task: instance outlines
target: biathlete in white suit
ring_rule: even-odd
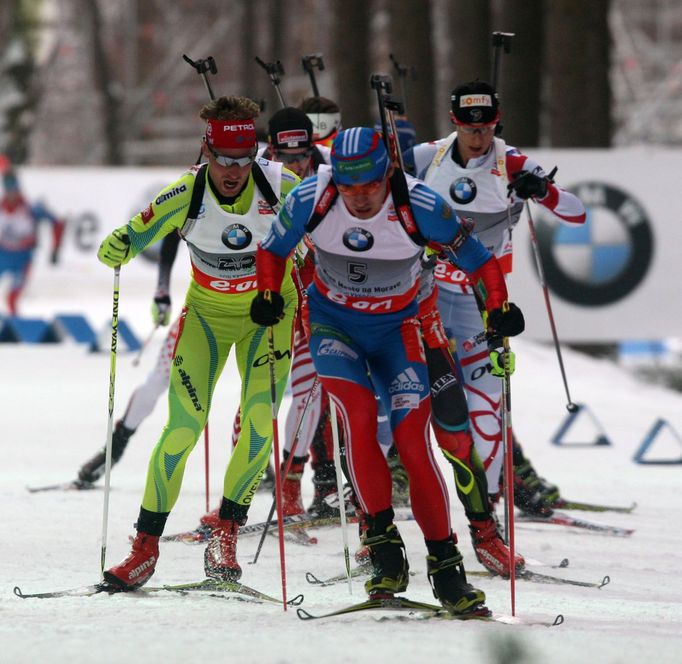
[[[446,200],[417,180],[394,172],[379,133],[369,128],[354,128],[341,131],[332,144],[331,168],[321,166],[317,175],[304,181],[291,194],[257,252],[258,295],[252,301],[251,318],[260,325],[278,324],[284,307],[279,291],[286,269],[286,259],[306,233],[315,249],[315,273],[302,316],[309,331],[310,348],[317,373],[339,412],[346,435],[346,458],[354,489],[369,526],[362,540],[369,549],[375,572],[364,586],[370,595],[388,595],[405,590],[410,576],[404,545],[393,520],[390,471],[377,439],[377,393],[387,409],[395,443],[410,480],[411,506],[426,541],[428,574],[436,596],[448,610],[456,614],[484,611],[485,594],[469,585],[451,528],[447,490],[429,445],[430,391],[416,298],[422,270],[423,240],[437,243],[469,276],[481,295],[487,313],[490,333],[510,337],[524,330],[520,309],[507,302],[507,290],[497,261],[476,238],[466,233]]]
[[[450,117],[457,130],[439,141],[417,145],[405,160],[414,164],[414,172],[430,187],[439,193],[471,227],[479,239],[497,257],[504,274],[512,271],[512,232],[520,217],[525,201],[530,198],[563,221],[574,226],[585,222],[585,208],[576,196],[554,184],[536,162],[494,134],[500,118],[498,96],[493,86],[478,80],[457,87],[451,94],[452,107]],[[439,290],[438,307],[449,338],[456,349],[466,389],[472,432],[476,447],[486,469],[489,493],[498,495],[500,474],[503,458],[501,424],[499,412],[502,387],[498,368],[491,366],[485,331],[482,325],[473,285],[466,273],[444,260],[439,260],[436,269]],[[526,474],[516,472],[516,489],[520,501],[525,497],[523,480],[538,482],[537,476],[524,458],[519,446],[515,445],[515,470],[524,469]]]

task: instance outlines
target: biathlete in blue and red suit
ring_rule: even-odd
[[[476,238],[467,234],[447,202],[421,182],[393,170],[379,133],[366,127],[341,131],[332,144],[331,167],[321,166],[317,174],[294,188],[257,252],[258,295],[252,301],[251,316],[260,325],[274,325],[280,321],[283,303],[278,291],[285,275],[286,259],[306,233],[315,250],[315,273],[304,310],[314,365],[342,418],[346,437],[346,453],[351,479],[368,522],[364,543],[369,549],[375,572],[364,586],[371,597],[405,591],[409,577],[404,545],[393,520],[391,475],[377,440],[376,393],[386,406],[399,455],[409,475],[412,509],[426,541],[428,574],[436,596],[450,613],[487,612],[484,593],[468,584],[451,528],[448,493],[429,444],[430,391],[416,303],[424,242],[433,242],[470,275],[486,308],[489,330],[497,336],[512,336],[524,330],[521,310],[507,302],[507,290],[497,261]]]
[[[50,260],[52,264],[57,264],[59,257],[59,253],[65,222],[56,217],[41,203],[29,204],[22,194],[16,173],[9,168],[2,174],[4,195],[0,199],[0,279],[6,273],[11,277],[7,300],[9,315],[16,316],[18,312],[18,303],[28,279],[38,240],[38,225],[44,220],[52,225],[53,241]]]

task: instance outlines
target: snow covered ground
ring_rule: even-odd
[[[26,487],[72,479],[81,463],[103,444],[106,430],[109,354],[92,354],[75,345],[36,346],[0,344],[3,463],[0,467],[0,490],[3,506],[0,527],[0,662],[240,661],[315,664],[330,662],[497,662],[576,663],[679,662],[682,648],[682,582],[679,573],[682,545],[682,466],[642,466],[630,460],[654,421],[661,416],[682,431],[682,395],[642,384],[618,367],[564,350],[572,398],[589,406],[614,444],[600,447],[555,447],[549,441],[566,414],[563,387],[552,348],[516,340],[517,368],[512,385],[515,427],[536,468],[560,487],[565,498],[614,504],[639,503],[633,514],[573,512],[584,519],[637,529],[630,538],[618,538],[546,525],[517,524],[517,546],[527,557],[551,565],[569,558],[568,570],[536,570],[592,582],[608,574],[612,582],[602,589],[517,582],[517,615],[529,618],[565,616],[565,624],[553,628],[445,621],[381,620],[386,614],[365,613],[306,624],[277,605],[257,605],[195,594],[184,596],[168,593],[23,600],[12,595],[16,584],[26,593],[74,587],[95,582],[99,579],[103,491],[27,493]],[[107,563],[114,563],[126,555],[143,488],[148,456],[165,421],[165,403],[161,402],[137,432],[112,476]],[[352,598],[345,585],[319,589],[307,584],[303,575],[309,570],[322,577],[344,570],[340,529],[318,531],[319,545],[305,548],[287,544],[288,595],[305,593],[304,607],[315,614],[363,599],[362,582],[354,581]],[[57,288],[54,272],[38,272],[25,301],[25,314],[46,314],[67,308],[88,312],[100,326],[110,314],[110,273],[101,268],[74,288]],[[219,384],[211,417],[211,503],[218,504],[239,385],[234,365],[229,365]],[[168,522],[167,532],[193,527],[204,510],[203,450],[200,443],[189,462],[180,499]],[[152,585],[203,579],[203,546],[165,543]],[[244,569],[243,582],[275,596],[280,590],[277,540],[269,537],[257,566],[250,565],[258,538],[241,539],[238,552]],[[149,330],[148,307],[154,277],[134,279],[124,270],[120,311],[143,337]],[[131,392],[151,368],[162,334],[158,335],[136,369],[130,353],[119,354],[116,388],[116,413],[120,415]],[[414,599],[433,601],[425,572],[425,549],[415,522],[400,523],[414,575],[408,593]],[[478,570],[449,468],[442,464],[450,488],[454,522],[468,568]],[[475,578],[495,612],[510,613],[509,583],[498,579]],[[269,509],[270,497],[258,493],[249,520],[261,521]],[[664,433],[652,452],[678,456],[682,449]],[[591,436],[588,419],[576,422],[576,435]],[[309,470],[304,478],[305,503],[313,496]]]

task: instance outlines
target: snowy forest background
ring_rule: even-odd
[[[310,83],[301,66],[301,55],[323,53],[326,70],[317,74],[320,93],[340,102],[345,126],[373,123],[374,113],[369,77],[374,71],[398,75],[388,55],[407,68],[406,89],[409,117],[417,127],[419,140],[431,140],[448,128],[449,92],[458,81],[490,77],[492,54],[490,36],[493,30],[516,33],[510,54],[504,56],[499,75],[505,130],[517,146],[604,147],[645,142],[682,143],[682,121],[675,109],[682,96],[682,6],[674,0],[359,0],[56,0],[4,0],[0,5],[0,150],[18,164],[45,165],[116,164],[139,165],[185,165],[201,130],[196,111],[207,99],[202,79],[180,57],[184,52],[193,59],[214,56],[219,71],[211,80],[216,94],[244,94],[266,101],[261,126],[278,105],[271,81],[253,58],[284,64],[283,91],[292,106],[311,93]]]

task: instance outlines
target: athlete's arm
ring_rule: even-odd
[[[535,201],[557,216],[563,221],[574,224],[581,224],[585,222],[586,215],[584,206],[577,196],[551,182],[547,181],[547,194],[542,198],[534,198]],[[510,178],[521,171],[527,171],[544,179],[547,175],[540,165],[533,159],[521,153],[515,148],[507,149],[506,158],[506,168]],[[516,197],[512,193],[513,200],[521,200]]]
[[[417,226],[424,237],[440,245],[449,260],[469,275],[471,283],[488,311],[502,307],[507,300],[507,292],[504,278],[497,260],[476,237],[463,228],[459,218],[447,202],[437,193],[424,185],[419,184],[410,191],[410,201]]]
[[[422,143],[414,147],[407,151],[406,155],[410,152],[412,153],[410,157],[404,157],[406,164],[409,160],[410,166],[414,169],[412,174],[422,180],[427,170],[438,150],[438,144],[435,142]]]
[[[305,234],[305,227],[312,214],[318,177],[313,176],[303,181],[290,192],[266,236],[259,244],[256,254],[256,266],[259,291],[263,292],[267,289],[279,292],[286,269],[286,261],[298,243]]]

